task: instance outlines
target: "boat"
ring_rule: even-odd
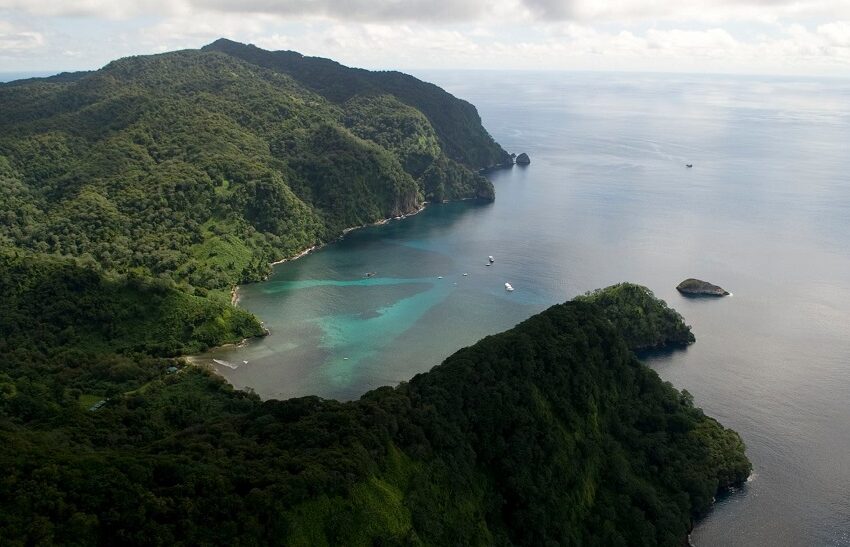
[[[365,279],[366,278],[370,278],[376,275],[376,272],[367,272],[369,273],[364,274]]]
[[[437,279],[443,279],[443,276],[438,276]]]
[[[693,164],[689,164],[691,163],[687,164],[686,163],[686,168],[692,168],[693,166]]]
[[[491,255],[492,256],[488,256],[489,263],[494,263],[494,261],[495,261],[493,256]]]
[[[466,273],[463,273],[463,276],[467,276],[470,274]]]
[[[510,283],[506,282],[505,285],[505,290],[509,292],[515,291],[514,290]]]

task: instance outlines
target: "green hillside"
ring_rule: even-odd
[[[220,51],[260,66],[289,75],[320,95],[337,104],[342,104],[355,97],[388,94],[423,113],[433,126],[448,157],[474,169],[493,166],[506,162],[508,158],[507,154],[481,126],[481,120],[474,106],[465,101],[459,100],[437,86],[396,71],[371,71],[346,67],[330,59],[307,57],[292,51],[269,51],[225,39],[220,39],[201,49],[205,51]]]
[[[681,545],[694,518],[707,510],[718,490],[745,480],[750,470],[740,438],[692,406],[690,395],[678,392],[636,359],[604,307],[594,299],[579,299],[550,309],[504,333],[488,337],[397,388],[379,388],[348,404],[311,397],[262,402],[199,370],[163,376],[93,412],[66,403],[69,392],[40,378],[0,382],[0,461],[5,471],[0,481],[0,534],[5,544],[150,545],[637,545]],[[665,315],[665,305],[653,299],[647,306],[624,309],[620,316]],[[649,345],[667,327],[660,325],[637,345]]]
[[[189,295],[177,289],[169,278],[155,280],[134,276],[119,276],[73,260],[0,249],[0,292],[3,304],[0,308],[0,377],[25,390],[39,384],[63,401],[70,389],[103,396],[132,389],[159,375],[172,363],[162,358],[198,352],[210,347],[240,341],[244,338],[263,335],[265,331],[251,314],[231,306],[229,302]]]
[[[338,237],[344,229],[415,211],[426,200],[474,198],[494,199],[492,184],[476,172],[504,156],[504,151],[487,135],[474,108],[430,84],[399,74],[383,85],[344,85],[349,72],[380,83],[387,75],[333,65],[322,73],[348,90],[341,103],[314,91],[315,81],[213,49],[219,42],[205,49],[120,59],[95,72],[0,85],[4,114],[0,119],[0,181],[9,198],[0,202],[0,244],[58,255],[89,256],[106,270],[149,276],[168,276],[186,288],[225,289],[238,282],[256,280],[268,273],[268,263]]]

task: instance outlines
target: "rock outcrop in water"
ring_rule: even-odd
[[[676,288],[681,294],[696,296],[715,296],[722,297],[730,294],[729,292],[718,286],[704,281],[693,278],[689,278],[680,283]]]
[[[531,163],[530,158],[527,153],[520,153],[516,158],[515,162],[519,165],[527,165]]]

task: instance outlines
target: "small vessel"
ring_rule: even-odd
[[[443,276],[438,276],[437,279],[443,279]]]
[[[488,267],[492,265],[492,263],[486,263],[485,266],[489,266]]]
[[[693,166],[694,165],[689,163],[685,165],[687,169],[688,168],[692,168]]]
[[[247,360],[243,360],[243,364],[248,364],[248,361]]]
[[[489,256],[488,257],[489,263],[494,263],[494,261],[495,261],[493,256],[491,255]]]
[[[466,273],[463,273],[463,276],[467,276],[470,274]]]
[[[506,282],[505,285],[505,290],[509,292],[515,291],[514,290],[510,283]]]
[[[349,360],[349,357],[343,357],[343,360]]]
[[[367,272],[369,273],[364,274],[365,279],[366,278],[370,278],[376,275],[376,272]]]

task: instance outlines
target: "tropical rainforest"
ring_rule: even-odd
[[[313,397],[263,401],[180,357],[214,346],[264,334],[257,318],[229,304],[230,287],[266,276],[269,263],[338,237],[343,229],[417,211],[424,201],[494,198],[493,187],[478,171],[509,161],[509,156],[484,130],[474,107],[436,87],[400,73],[359,71],[325,60],[219,40],[202,49],[117,60],[100,70],[0,84],[0,467],[0,544],[13,545],[682,545],[694,519],[707,512],[716,493],[744,481],[751,470],[740,437],[694,407],[689,393],[677,391],[636,359],[635,350],[691,344],[695,339],[682,317],[642,287],[623,283],[551,308],[506,332],[488,337],[405,383],[368,392],[356,401],[340,402]]]
[[[417,211],[425,201],[494,198],[492,184],[477,171],[508,161],[509,157],[483,128],[475,107],[432,85],[400,73],[373,73],[286,52],[268,52],[220,39],[204,49],[120,59],[94,72],[0,84],[0,179],[5,197],[0,203],[0,244],[56,255],[82,258],[118,273],[171,279],[185,290],[226,290],[236,283],[261,279],[268,273],[268,264],[314,245],[334,240],[346,229]]]

